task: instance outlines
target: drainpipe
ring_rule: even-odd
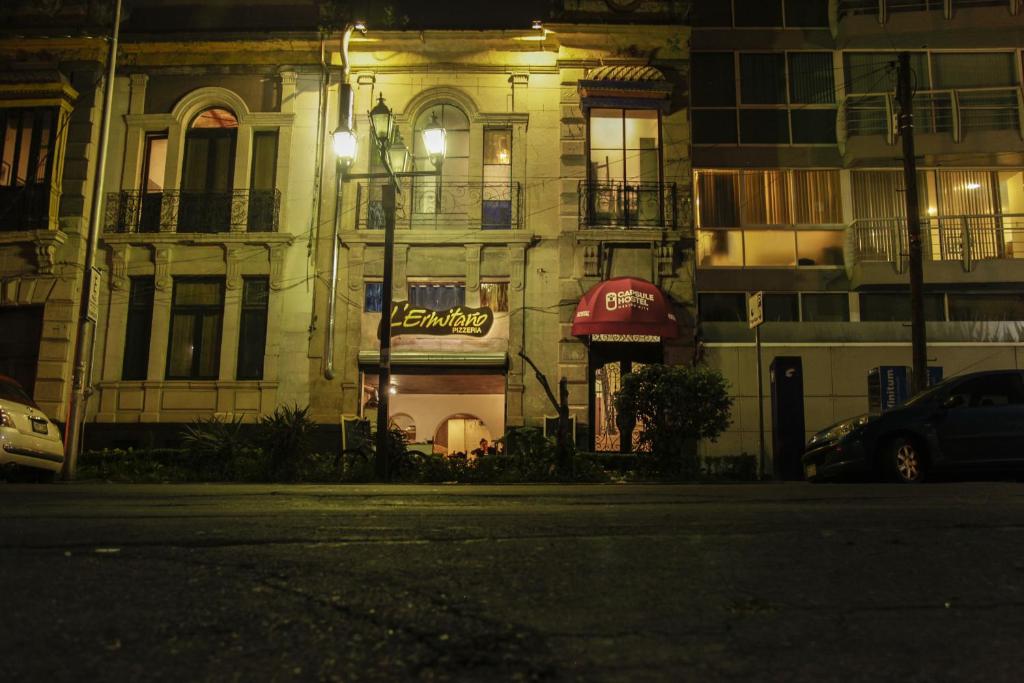
[[[325,360],[324,377],[329,380],[334,379],[334,339],[336,316],[337,285],[339,261],[339,234],[342,205],[342,169],[336,162],[335,207],[332,234],[332,260],[328,307],[328,320],[325,344]],[[341,38],[341,59],[342,65],[341,82],[339,86],[339,117],[341,125],[354,130],[353,110],[354,104],[353,92],[349,83],[350,67],[348,55],[349,45],[353,31],[357,30],[365,35],[366,29],[362,21],[346,25]]]
[[[326,103],[329,80],[325,58],[325,34],[321,31],[320,40],[320,56],[321,74],[318,101],[315,163],[314,170],[313,204],[311,213],[309,237],[307,244],[307,258],[311,258],[315,269],[319,259],[318,239],[320,234],[319,227],[322,187],[323,182],[324,132],[326,125],[327,108]],[[311,308],[310,314],[309,333],[311,337],[316,327],[316,310],[314,297],[314,304]]]
[[[79,314],[79,323],[76,340],[71,393],[66,425],[64,479],[72,481],[75,477],[88,398],[92,392],[91,382],[95,335],[98,313],[93,307],[98,308],[99,273],[96,264],[100,230],[100,221],[104,203],[103,196],[108,144],[122,5],[121,0],[116,0],[114,22],[109,51],[100,136],[97,149],[97,160],[86,246]]]

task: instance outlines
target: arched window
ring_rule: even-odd
[[[417,118],[414,125],[413,148],[414,169],[418,171],[429,171],[434,170],[423,144],[422,132],[430,126],[435,117],[447,131],[447,147],[441,178],[415,178],[413,192],[413,212],[424,214],[465,214],[468,210],[466,193],[457,191],[459,187],[465,187],[469,180],[469,119],[461,109],[450,103],[439,103],[424,110]]]
[[[224,232],[230,229],[232,209],[232,194],[238,124],[237,117],[230,111],[223,108],[210,108],[197,115],[190,124],[186,137],[178,220],[178,232]]]

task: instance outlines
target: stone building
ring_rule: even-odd
[[[403,178],[397,213],[394,298],[403,311],[478,312],[481,324],[394,328],[392,418],[423,448],[451,453],[500,436],[508,425],[542,425],[553,408],[519,354],[527,354],[553,383],[566,376],[580,438],[618,450],[618,421],[606,411],[619,378],[634,362],[689,362],[693,352],[693,294],[688,115],[686,107],[687,43],[684,2],[567,2],[553,21],[477,30],[375,30],[352,38],[348,56],[361,151],[351,176],[381,172],[371,152],[366,112],[383,96],[419,170],[429,170],[419,133],[436,118],[447,130],[448,150],[439,176]],[[122,26],[103,202],[99,317],[86,438],[93,446],[171,443],[184,423],[213,415],[254,420],[283,404],[309,405],[324,435],[336,435],[343,417],[373,413],[383,252],[381,180],[339,177],[329,138],[339,119],[340,29],[318,30],[324,8],[311,1],[242,3],[251,11],[229,14],[170,0],[138,0]],[[11,361],[45,409],[59,420],[65,415],[85,232],[99,118],[59,59],[50,65],[64,87],[55,110],[82,122],[78,146],[54,141],[50,196],[61,209],[42,230],[9,232],[13,246],[3,262],[5,302],[46,303],[41,357]],[[631,310],[666,333],[640,333],[628,322],[574,330],[573,316],[587,292],[608,281],[619,314]],[[15,17],[40,37],[8,36],[0,45],[13,74],[29,70],[28,44],[51,54],[56,46],[28,8]],[[92,51],[92,82],[100,81],[106,44],[83,36]],[[68,273],[44,298],[39,282],[59,265]],[[77,25],[72,6],[95,12],[94,2],[63,5],[55,17]],[[39,262],[24,259],[25,244],[35,247]],[[0,316],[24,315],[6,305]]]

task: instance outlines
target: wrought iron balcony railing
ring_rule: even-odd
[[[50,188],[49,184],[33,184],[20,186],[6,186],[0,187],[0,231],[40,230],[48,228],[49,220]]]
[[[971,270],[977,261],[993,259],[1024,259],[1024,214],[991,214],[930,217],[921,219],[924,259],[934,261],[957,261],[962,263],[965,270]],[[908,244],[906,220],[902,218],[862,219],[855,221],[851,227],[852,250],[857,261],[879,261],[892,263],[900,273],[905,269],[908,256]]]
[[[581,229],[596,228],[662,228],[675,229],[677,225],[677,191],[675,183],[654,183],[610,181],[596,182],[580,181],[578,188],[579,204],[579,224]]]
[[[108,194],[105,221],[105,232],[137,233],[175,232],[182,233],[265,232],[277,232],[279,225],[280,203],[280,190],[238,190],[226,192],[203,192],[181,191],[147,192],[139,190],[127,190]]]
[[[496,183],[455,182],[433,177],[400,178],[400,192],[396,197],[395,229],[423,229],[427,230],[468,229],[499,230],[518,229],[522,227],[522,192],[518,182]],[[359,182],[356,187],[357,229],[382,230],[385,226],[385,214],[381,199],[384,182]]]

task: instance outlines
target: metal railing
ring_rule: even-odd
[[[971,131],[997,131],[1014,130],[1024,138],[1024,91],[1018,86],[1007,87],[972,88],[919,91],[914,98],[914,120],[917,131],[924,133],[949,133],[954,141],[959,142]],[[898,108],[894,101],[894,93],[850,93],[843,102],[847,137],[866,135],[884,135],[890,143],[895,142],[897,133],[894,113]]]
[[[279,229],[281,191],[275,190],[238,190],[226,192],[203,192],[181,191],[147,192],[139,190],[126,190],[108,194],[104,226],[105,232],[137,233],[177,232],[182,233],[275,232]]]
[[[447,181],[443,178],[425,177],[400,178],[400,192],[396,196],[395,227],[400,230],[439,230],[454,229],[510,230],[522,228],[523,212],[523,197],[519,182],[493,183]],[[384,230],[386,218],[381,198],[383,182],[357,182],[356,191],[356,228],[360,230]]]
[[[893,13],[928,11],[942,11],[945,18],[949,19],[954,15],[956,10],[977,7],[1001,7],[1008,8],[1012,14],[1016,14],[1019,7],[1019,0],[838,0],[838,15],[840,19],[852,15],[871,15],[879,17],[879,21],[884,23],[888,14]]]
[[[35,184],[31,185],[0,187],[0,231],[6,232],[11,231],[48,229],[49,225],[50,191],[50,184]]]
[[[654,183],[611,181],[596,182],[580,181],[578,188],[579,206],[579,225],[581,229],[596,228],[676,228],[678,199],[676,183]]]
[[[991,214],[930,217],[921,218],[923,256],[928,261],[960,261],[966,270],[971,270],[976,261],[994,259],[1024,259],[1024,214]],[[905,269],[908,253],[908,244],[906,220],[902,218],[860,219],[851,225],[852,249],[856,262],[879,261],[893,263],[899,273]]]

